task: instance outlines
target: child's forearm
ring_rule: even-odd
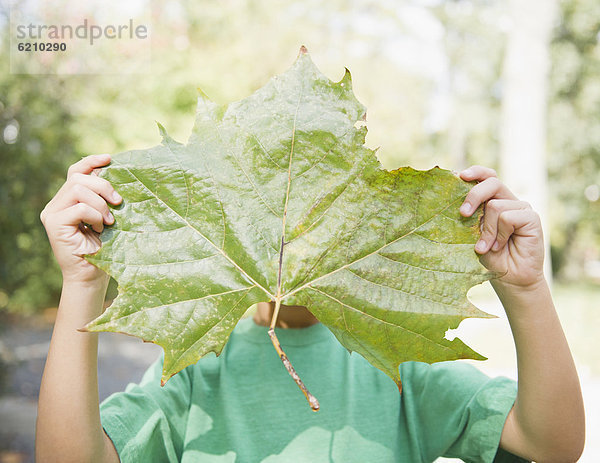
[[[510,413],[502,435],[501,445],[507,450],[522,454],[527,448],[527,456],[538,461],[577,461],[582,448],[585,436],[584,407],[577,372],[569,348],[554,307],[548,285],[544,279],[526,288],[515,287],[496,281],[492,283],[506,310],[516,345],[518,369],[518,392],[514,408]],[[523,449],[505,448],[502,442],[523,442]]]
[[[97,334],[76,331],[101,313],[108,278],[90,283],[64,282],[56,321],[45,367],[40,390],[36,431],[36,460],[46,462],[119,461],[111,441],[105,434],[100,423],[97,375]]]

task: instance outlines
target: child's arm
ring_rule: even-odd
[[[486,202],[481,238],[475,248],[486,268],[499,272],[502,276],[491,281],[507,313],[516,346],[518,370],[518,391],[515,403],[508,415],[501,437],[500,446],[509,452],[537,461],[575,462],[583,451],[585,432],[584,407],[577,372],[543,273],[544,246],[540,219],[527,203],[518,200],[496,177],[496,173],[491,169],[479,166],[474,166],[460,173],[461,179],[480,182],[471,189],[459,211],[465,216],[470,216],[481,203]]]
[[[97,235],[82,224],[90,224],[95,232],[101,232],[104,225],[115,222],[105,201],[118,205],[122,200],[107,181],[91,174],[94,168],[106,165],[110,160],[110,155],[96,155],[87,157],[70,167],[65,183],[41,213],[40,217],[46,229],[53,251],[62,270],[63,286],[58,312],[40,389],[36,430],[36,462],[118,462],[119,458],[112,442],[104,432],[100,420],[97,375],[97,334],[77,332],[79,328],[101,314],[108,281],[106,273],[86,261],[81,255],[94,252],[101,246]]]

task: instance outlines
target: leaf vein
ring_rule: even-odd
[[[205,336],[212,331],[215,327],[223,322],[239,305],[244,299],[249,292],[254,286],[246,288],[247,290],[236,303],[232,306],[230,310],[226,313],[211,327],[201,336],[193,343],[180,354],[177,361],[182,357],[197,344],[202,341]]]
[[[187,200],[186,204],[185,219],[187,219],[191,200],[190,194],[189,187],[183,166],[180,159],[175,154],[168,143],[168,142],[163,143],[168,149],[172,156],[177,162],[179,165],[184,182],[185,187]]]
[[[469,272],[459,271],[440,269],[433,269],[425,267],[414,265],[404,261],[398,260],[393,259],[387,256],[377,253],[378,256],[384,259],[390,260],[390,261],[414,268],[431,272],[440,273],[448,273],[462,275],[481,275],[481,272]]]
[[[223,144],[236,162],[238,166],[241,170],[249,182],[252,188],[258,197],[265,206],[277,217],[280,217],[271,206],[267,202],[260,192],[258,188],[249,175],[236,155],[234,151],[230,147],[223,137],[220,130],[219,125],[212,121],[217,133]]]
[[[149,307],[145,307],[135,312],[125,315],[111,319],[110,322],[114,322],[119,320],[123,320],[152,310],[159,309],[163,309],[186,303],[191,302],[195,302],[206,299],[211,298],[217,297],[241,291],[247,290],[247,292],[257,285],[252,285],[252,286],[226,291],[221,293],[213,294],[209,294],[198,298],[182,300],[167,304],[163,304],[156,306]]]
[[[173,265],[179,264],[196,263],[201,261],[218,255],[219,254],[213,254],[211,255],[196,259],[180,261],[171,261],[155,263],[151,264],[145,263],[135,263],[125,262],[113,260],[107,260],[95,259],[95,262],[106,263],[120,264],[127,267],[155,267]]]
[[[450,307],[454,307],[453,305],[445,302],[433,299],[428,298],[424,296],[401,289],[373,281],[360,275],[354,271],[348,268],[344,269],[357,277],[369,283],[379,286],[383,288],[390,289],[396,291],[401,292],[408,295],[420,298],[431,303],[438,303]]]
[[[193,226],[160,198],[160,197],[153,192],[128,168],[125,165],[124,167],[130,174],[133,177],[144,187],[151,193],[170,211],[183,221],[193,230],[199,234],[199,235],[216,249],[235,267],[253,283],[268,295],[274,297],[274,296],[255,280],[245,271],[222,249],[217,246],[203,234],[200,230]]]
[[[348,267],[378,252],[382,249],[402,239],[411,234],[415,233],[420,228],[435,218],[444,211],[460,200],[464,199],[464,194],[453,200],[441,210],[433,214],[431,217],[415,228],[393,240],[390,242],[383,245],[369,253],[323,275],[310,282],[306,283],[287,294],[289,296],[301,290],[312,283],[322,279]]]
[[[345,307],[373,319],[385,325],[389,325],[393,327],[409,333],[441,347],[446,350],[453,351],[452,349],[429,338],[421,334],[399,325],[394,324],[380,318],[376,317],[371,314],[362,311],[341,301],[327,293],[314,287],[309,285],[309,288],[316,291],[333,300],[337,302]]]

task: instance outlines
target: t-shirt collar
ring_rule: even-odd
[[[327,340],[333,335],[327,327],[320,322],[304,328],[276,328],[275,331],[280,343],[283,345],[299,346],[311,344]],[[252,317],[240,319],[231,336],[241,336],[241,338],[254,343],[261,343],[271,344],[271,340],[268,334],[268,327],[256,324]]]

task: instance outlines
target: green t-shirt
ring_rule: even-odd
[[[405,362],[399,367],[404,389],[401,395],[393,381],[358,354],[350,354],[323,324],[300,329],[278,329],[277,334],[286,353],[309,389],[320,401],[321,411],[312,412],[303,395],[285,370],[267,335],[267,328],[256,325],[252,319],[242,319],[236,327],[220,357],[210,355],[171,378],[164,388],[160,387],[162,357],[149,368],[139,385],[130,384],[125,391],[111,395],[100,406],[103,427],[114,443],[122,462],[295,462],[342,462],[431,462],[439,456],[458,457],[468,462],[492,462],[495,458],[504,422],[516,396],[516,385],[514,381],[501,377],[491,379],[472,366],[459,362],[446,362],[430,365],[418,362]],[[500,451],[495,461],[524,461]]]

